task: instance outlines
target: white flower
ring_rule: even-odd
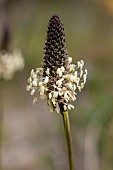
[[[35,89],[32,89],[31,94],[32,95],[34,95],[35,91]]]
[[[59,113],[60,113],[60,108],[58,102],[56,104],[56,112]]]
[[[80,67],[80,61],[77,62],[78,68]]]
[[[41,95],[45,94],[44,93],[44,86],[40,86],[40,89],[39,90]]]
[[[34,69],[32,69],[31,72],[31,77],[33,77],[34,73]]]
[[[60,92],[59,90],[59,96],[62,96],[64,93],[65,92],[61,90]]]
[[[38,78],[37,77],[37,74],[33,73],[35,74],[31,77],[34,79]]]
[[[76,92],[74,95],[74,93],[70,94],[72,93],[69,93],[70,99],[73,101],[77,100],[76,99],[76,95],[75,97]]]
[[[84,85],[86,82],[87,75],[85,73],[83,77],[84,81]]]
[[[63,66],[59,69],[63,72],[65,71],[65,68]]]
[[[80,92],[82,88],[80,87],[82,86],[78,86],[78,89]]]
[[[56,83],[57,86],[58,84],[58,87],[61,87],[62,83],[64,79],[63,78],[59,79]]]
[[[78,87],[80,80],[80,78],[78,76],[76,80],[77,87]]]
[[[69,65],[72,61],[72,57],[69,57],[68,59]]]
[[[76,85],[74,83],[73,88],[74,92],[76,89]]]
[[[44,83],[40,81],[39,84],[39,86],[42,86],[43,84]]]
[[[71,72],[75,70],[75,65],[74,64],[70,64],[70,68],[69,66],[70,72]]]
[[[29,85],[26,86],[26,91],[29,91],[31,88],[31,86]]]
[[[37,67],[36,72],[37,75],[40,71]]]
[[[37,102],[37,98],[36,96],[33,100],[33,105]]]
[[[53,98],[52,97],[52,94],[50,92],[49,94],[49,99]]]
[[[0,57],[0,78],[2,78],[6,80],[9,80],[13,78],[14,77],[14,73],[19,70],[22,70],[24,68],[25,62],[24,64],[24,60],[23,58],[20,50],[19,49],[15,49],[12,53],[10,52],[4,51],[4,54],[1,50]]]
[[[67,106],[65,104],[64,106],[64,110],[66,111],[67,110]]]
[[[64,99],[68,102],[69,99],[68,92],[67,90],[65,93],[64,91]]]
[[[58,97],[58,92],[56,91],[53,92],[53,97],[56,98]]]
[[[27,91],[31,90],[31,94],[32,96],[35,92],[39,91],[41,100],[42,99],[46,99],[49,106],[51,112],[56,111],[58,114],[60,111],[60,103],[64,104],[63,105],[63,109],[66,111],[68,109],[72,109],[75,107],[69,103],[74,100],[75,102],[77,93],[76,92],[77,88],[80,92],[84,86],[86,82],[87,74],[87,69],[83,70],[83,66],[84,64],[83,60],[77,62],[77,65],[71,64],[67,65],[69,66],[67,70],[66,69],[66,68],[62,66],[58,68],[57,69],[55,77],[54,78],[51,74],[50,76],[50,70],[48,67],[45,72],[47,76],[44,77],[44,69],[39,68],[39,70],[37,67],[36,71],[32,69],[30,78],[28,80],[28,84],[26,88]],[[33,102],[34,104],[36,100],[37,102],[37,97]],[[71,57],[68,62],[70,61],[71,63]]]
[[[80,76],[81,78],[83,74],[83,70],[80,70]]]
[[[87,69],[85,69],[85,73],[87,76]]]
[[[72,109],[70,108],[74,109],[74,106],[70,104],[69,103],[68,108],[70,110]]]
[[[36,88],[37,84],[37,80],[35,80],[37,79],[33,80],[32,84],[33,82],[33,86],[35,86]]]
[[[57,71],[57,75],[58,73],[59,77],[62,77],[62,72],[61,68],[58,68]]]
[[[56,100],[53,96],[52,98],[52,102],[54,106],[56,104]]]
[[[28,83],[31,84],[32,83],[32,79],[31,76],[28,80]]]
[[[66,83],[66,87],[70,89],[71,90],[73,90],[73,86],[71,82],[67,84]]]
[[[84,61],[82,59],[80,62],[80,68],[82,69],[84,65]]]
[[[74,76],[72,75],[70,75],[69,78],[72,83],[74,80]]]
[[[84,83],[81,83],[81,90],[84,86]]]
[[[44,84],[47,84],[49,80],[49,78],[50,77],[46,76],[44,82]]]
[[[73,81],[73,82],[77,83],[78,79],[79,78],[75,75],[74,74]]]
[[[50,70],[51,69],[47,68],[46,73],[48,76],[50,74]]]

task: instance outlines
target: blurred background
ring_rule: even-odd
[[[9,81],[0,80],[0,134],[1,138],[0,143],[0,170],[68,170],[68,164],[67,151],[61,114],[50,114],[48,106],[44,103],[46,102],[39,99],[36,105],[33,107],[32,103],[33,97],[26,90],[27,81],[32,68],[40,67],[43,59],[43,53],[48,21],[52,14],[58,14],[63,22],[65,29],[68,52],[73,58],[73,63],[75,63],[79,60],[83,59],[85,62],[85,66],[88,70],[88,77],[86,85],[82,92],[78,94],[77,100],[74,104],[76,108],[70,112],[70,118],[74,149],[76,170],[113,170],[113,1],[111,0],[62,0],[42,0],[0,0],[0,41],[2,36],[2,26],[6,18],[10,23],[12,35],[12,46],[21,49],[26,63],[24,70],[16,73],[14,79]]]

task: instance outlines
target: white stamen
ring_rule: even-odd
[[[39,92],[40,90],[40,95],[43,95],[44,93],[44,86],[40,86]]]
[[[68,91],[64,92],[64,98],[67,102],[69,99],[68,92],[66,92]]]
[[[50,92],[49,94],[49,99],[53,98],[52,97],[52,94]]]
[[[80,66],[80,61],[78,61],[77,63],[78,65],[78,69]]]
[[[80,87],[81,85],[81,90],[84,86],[84,83],[81,83]]]
[[[69,78],[72,83],[74,80],[74,76],[72,75],[70,75]]]
[[[32,69],[31,72],[31,78],[34,74],[34,69]]]
[[[75,71],[74,74],[75,77],[77,77],[77,71]]]
[[[68,59],[69,65],[72,61],[72,57],[69,57]]]
[[[62,78],[63,79],[59,79],[56,83],[57,86],[58,84],[58,87],[61,87],[62,83],[64,79]]]
[[[59,77],[62,77],[62,72],[61,68],[58,68],[57,71],[57,75],[58,73]]]
[[[81,64],[84,65],[84,61],[82,60],[81,59]]]
[[[31,88],[31,86],[29,85],[26,86],[26,91],[29,91]]]
[[[61,96],[65,93],[63,91],[59,91],[59,96]]]
[[[53,96],[52,101],[53,105],[57,104],[56,103],[56,100]]]
[[[43,82],[39,82],[39,86],[42,86],[43,84]]]
[[[37,101],[37,97],[35,97],[33,101],[33,106]]]
[[[35,91],[35,89],[32,89],[31,94],[32,95],[34,95]]]
[[[83,70],[80,70],[80,76],[81,78],[83,74]]]
[[[62,65],[61,70],[63,73],[65,70],[65,69]]]
[[[32,85],[36,87],[37,85],[37,80],[33,80],[32,84],[34,84]]]
[[[77,82],[78,78],[76,75],[74,75],[73,80],[75,82]]]
[[[70,110],[72,109],[70,108],[74,109],[74,106],[70,104],[69,103],[68,108]]]
[[[28,80],[29,85],[32,81],[32,78],[30,77]]]
[[[50,106],[50,111],[52,114],[54,110],[52,106]]]
[[[49,80],[49,77],[47,75],[44,80],[44,84],[47,84]]]
[[[59,97],[58,96],[58,92],[56,91],[54,91],[53,96],[55,98]]]
[[[75,92],[76,89],[76,85],[74,83],[73,88]]]
[[[73,87],[72,83],[68,83],[67,85],[66,83],[67,89],[68,87],[71,91],[73,88]]]
[[[56,112],[59,113],[60,113],[60,108],[58,102],[56,104]]]
[[[38,78],[37,77],[37,74],[34,73],[32,77],[34,79]]]
[[[46,74],[49,75],[50,71],[49,67],[48,69],[47,67]]]
[[[87,77],[85,73],[83,77],[84,81],[84,85],[86,83],[86,79]]]
[[[75,70],[75,65],[74,64],[70,64],[70,69],[69,67],[70,71],[70,72]]]
[[[67,110],[67,106],[65,105],[63,106],[65,111]]]
[[[87,76],[87,69],[85,69],[85,72]]]

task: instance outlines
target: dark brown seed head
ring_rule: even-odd
[[[54,76],[56,75],[56,71],[58,67],[64,66],[66,69],[68,55],[67,50],[65,38],[65,34],[63,25],[58,15],[53,15],[50,19],[49,21],[47,35],[44,51],[44,57],[43,64],[44,72],[44,76],[46,76],[45,70],[46,71],[48,67],[50,69],[50,73],[53,77]]]
[[[11,39],[10,34],[10,29],[8,24],[6,23],[5,22],[3,29],[2,37],[1,42],[0,50],[4,52],[9,52],[10,50],[10,43]]]

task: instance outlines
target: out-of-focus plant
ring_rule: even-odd
[[[11,38],[9,25],[6,23],[3,28],[3,35],[1,43],[0,52],[0,79],[10,80],[11,79],[14,77],[14,73],[18,70],[22,70],[24,67],[24,60],[22,56],[21,50],[19,49],[15,49],[11,48],[11,42],[10,44]]]
[[[10,28],[8,23],[6,23],[3,25],[2,40],[1,38],[0,55],[0,80],[11,80],[13,78],[16,71],[21,70],[24,68],[24,59],[23,57],[20,49],[13,49],[11,45],[11,35]],[[0,150],[2,147],[2,132],[3,126],[2,128],[3,122],[3,102],[2,85],[2,81],[0,81]],[[2,165],[1,158],[0,156],[0,169],[2,169]]]
[[[42,68],[36,68],[36,70],[32,69],[31,72],[27,87],[26,86],[27,91],[31,91],[32,96],[35,92],[39,92],[42,99],[46,99],[47,103],[50,107],[50,111],[52,112],[56,111],[57,113],[61,113],[63,120],[66,137],[67,142],[68,152],[70,170],[74,170],[74,158],[72,144],[71,134],[70,129],[70,125],[68,113],[68,109],[74,108],[74,106],[70,104],[71,101],[75,101],[76,100],[77,90],[81,91],[81,90],[84,86],[86,82],[87,74],[87,69],[83,69],[84,64],[83,60],[77,62],[77,64],[71,64],[72,60],[72,59],[68,54],[66,45],[64,28],[62,23],[60,20],[58,15],[54,15],[50,18],[48,26],[47,37],[44,50],[44,55],[43,64]],[[37,102],[37,97],[35,97],[33,103]]]

